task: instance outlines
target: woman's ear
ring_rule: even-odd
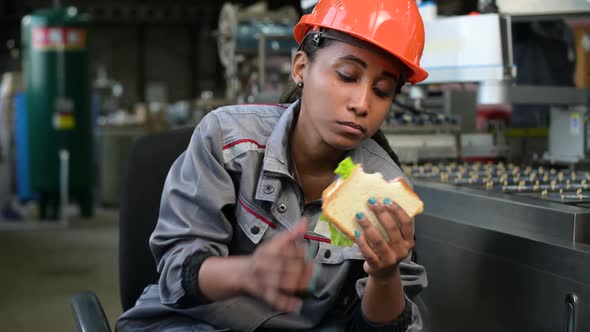
[[[300,50],[301,51],[297,51],[297,52],[293,58],[292,65],[292,78],[295,83],[304,81],[304,75],[305,77],[304,70],[308,64],[308,60],[309,60],[306,53]]]

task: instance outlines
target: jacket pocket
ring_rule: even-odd
[[[255,244],[258,244],[263,239],[270,237],[274,234],[274,230],[278,227],[272,220],[273,220],[266,212],[247,200],[240,194],[237,210],[237,222],[245,235]]]
[[[319,247],[317,253],[315,257],[315,261],[320,263],[327,264],[341,264],[343,261],[352,259],[355,260],[363,260],[364,258],[357,245],[349,247],[332,246],[330,243],[320,242]]]

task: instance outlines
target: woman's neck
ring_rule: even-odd
[[[291,157],[297,168],[299,175],[307,175],[320,176],[334,171],[338,164],[344,156],[345,151],[337,150],[327,144],[321,138],[316,132],[307,128],[300,122],[294,128],[290,143]]]

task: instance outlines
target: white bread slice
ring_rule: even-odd
[[[387,241],[387,235],[374,213],[367,207],[367,201],[371,197],[382,203],[385,198],[389,198],[402,208],[412,218],[423,212],[423,203],[403,178],[399,177],[391,181],[386,181],[380,173],[368,174],[363,171],[361,165],[357,164],[349,177],[345,180],[339,179],[326,188],[322,194],[323,203],[322,208],[324,216],[344,234],[353,240],[355,229],[361,230],[355,218],[357,212],[363,212],[367,219],[376,227]]]

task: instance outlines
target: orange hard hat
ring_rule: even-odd
[[[312,13],[303,16],[293,30],[296,41],[300,44],[310,29],[317,30],[321,28],[331,29],[343,32],[377,46],[397,58],[407,66],[411,71],[407,80],[413,84],[426,80],[428,73],[420,65],[420,61],[423,51],[425,38],[424,25],[418,9],[414,0],[320,0],[317,4]]]

